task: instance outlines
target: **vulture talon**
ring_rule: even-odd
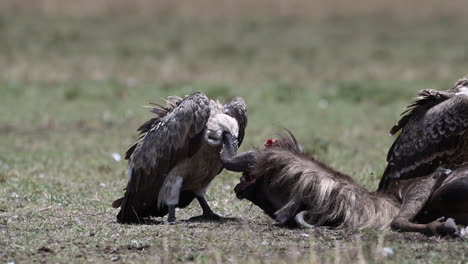
[[[213,220],[218,221],[222,220],[222,217],[218,215],[213,212],[205,214],[204,214],[201,216],[209,220]]]
[[[209,213],[203,214],[199,216],[192,217],[188,220],[191,222],[198,222],[215,221],[220,221],[224,219],[220,216],[212,212],[213,213]]]

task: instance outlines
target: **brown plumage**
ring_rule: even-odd
[[[468,156],[465,151],[468,134],[467,130],[468,126],[468,77],[459,80],[453,88],[444,91],[428,90],[419,91],[419,98],[407,108],[400,121],[390,130],[391,136],[401,130],[401,132],[389,150],[387,158],[388,165],[380,182],[379,191],[385,191],[391,182],[397,180],[410,179],[425,176],[441,166],[450,169],[454,169],[468,160]]]
[[[214,178],[223,168],[219,155],[223,142],[222,138],[228,136],[236,149],[242,141],[247,121],[245,102],[240,98],[236,98],[227,105],[223,105],[216,101],[210,100],[203,94],[198,92],[188,96],[184,99],[177,97],[168,97],[167,106],[156,105],[151,111],[158,116],[144,123],[138,130],[141,135],[137,143],[132,146],[126,153],[126,157],[129,161],[129,168],[127,174],[129,179],[124,197],[115,201],[112,206],[121,209],[117,217],[119,223],[137,223],[146,217],[153,216],[163,216],[169,213],[168,222],[175,222],[175,207],[183,208],[190,204],[194,198],[198,200],[203,210],[203,215],[208,218],[219,218],[209,207],[204,197],[207,187]]]

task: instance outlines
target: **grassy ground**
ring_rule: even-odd
[[[291,230],[278,228],[254,206],[236,199],[232,190],[240,175],[224,172],[213,182],[207,198],[216,212],[239,220],[220,223],[181,223],[171,226],[163,224],[128,226],[115,224],[116,211],[109,204],[124,193],[126,163],[112,160],[112,152],[123,153],[136,137],[135,128],[152,115],[141,106],[169,95],[183,95],[199,90],[223,101],[237,95],[244,97],[249,107],[249,125],[242,151],[258,145],[285,127],[293,131],[306,149],[334,167],[349,174],[364,186],[375,189],[385,165],[385,154],[393,139],[386,134],[399,114],[420,88],[449,88],[456,79],[468,73],[467,22],[446,18],[414,23],[373,18],[321,20],[263,19],[240,20],[163,18],[147,20],[18,16],[2,16],[0,23],[0,262],[28,263],[33,262],[175,262],[216,263],[223,262],[246,263],[340,262],[441,263],[466,263],[468,242],[372,230]],[[177,212],[181,220],[201,213],[198,205]],[[382,257],[382,247],[391,247],[395,253],[389,257]]]

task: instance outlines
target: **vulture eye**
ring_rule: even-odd
[[[215,146],[217,146],[221,145],[222,141],[222,131],[211,130],[207,130],[206,136],[206,140],[208,144]]]

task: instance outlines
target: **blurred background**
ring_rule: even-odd
[[[129,1],[125,0],[103,0],[99,1],[87,0],[78,1],[66,0],[4,0],[0,5],[2,12],[36,13],[54,15],[93,16],[169,16],[210,17],[253,17],[264,16],[268,17],[275,16],[326,18],[332,16],[367,16],[372,15],[387,16],[402,19],[417,19],[430,18],[434,16],[467,16],[466,1],[456,0],[446,2],[435,0],[417,0],[413,1],[391,0],[372,1],[368,0],[356,0],[351,2],[346,0],[332,0],[328,1],[310,0],[292,0],[288,1],[278,0],[239,0],[235,1],[227,0],[200,0],[196,1],[190,0],[181,1],[161,0],[156,1],[146,0]]]
[[[386,153],[394,138],[388,136],[388,131],[421,88],[448,89],[459,78],[468,73],[468,2],[461,0],[442,1],[438,0],[353,0],[287,0],[158,0],[1,0],[0,5],[0,187],[0,218],[9,223],[10,235],[0,239],[6,249],[2,255],[27,262],[44,240],[58,253],[57,262],[70,262],[64,256],[73,252],[89,252],[84,245],[58,249],[60,243],[71,243],[79,233],[94,232],[97,215],[106,219],[98,229],[114,243],[126,244],[123,239],[109,237],[105,232],[112,232],[116,211],[108,207],[111,201],[119,197],[126,182],[124,173],[127,165],[114,154],[122,155],[137,137],[135,129],[152,115],[143,106],[151,102],[161,103],[167,95],[185,95],[200,90],[215,99],[226,101],[235,96],[243,96],[248,104],[249,123],[242,151],[258,146],[284,128],[290,129],[307,150],[335,168],[349,174],[364,186],[375,189],[385,166]],[[247,220],[268,222],[261,212],[236,199],[231,191],[240,176],[224,172],[209,190],[209,198],[215,211],[226,216],[244,216]],[[458,251],[442,247],[439,262],[460,256]],[[405,261],[417,250],[405,244],[400,248],[408,254],[398,256]],[[90,237],[83,238],[86,243],[104,246],[109,242]],[[183,219],[196,214],[197,207],[180,212]],[[52,226],[72,223],[65,235]],[[197,254],[198,248],[187,246],[189,254]],[[269,252],[260,248],[252,254],[265,255]],[[148,234],[148,242],[160,243],[152,235]],[[232,244],[220,242],[219,247],[230,248]],[[30,208],[50,208],[39,213]],[[131,240],[131,233],[120,234]],[[77,216],[84,225],[77,224]]]
[[[248,128],[247,147],[257,145],[284,127],[291,129],[302,139],[308,150],[313,150],[334,165],[356,174],[353,163],[366,164],[367,172],[375,171],[379,174],[384,165],[384,155],[392,139],[386,136],[388,130],[420,88],[446,89],[467,72],[468,66],[466,2],[459,0],[446,2],[435,0],[396,1],[342,0],[321,1],[241,0],[158,1],[92,0],[3,0],[0,4],[0,87],[2,94],[0,128],[4,139],[18,131],[35,132],[34,137],[42,130],[52,133],[59,128],[72,130],[76,127],[94,135],[113,133],[118,145],[109,143],[121,153],[131,142],[134,128],[150,115],[140,106],[170,95],[184,95],[199,90],[223,101],[237,95],[245,97],[249,106],[251,122]],[[343,148],[347,151],[334,151]]]

